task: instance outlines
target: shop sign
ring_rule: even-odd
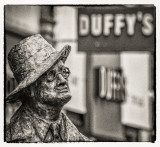
[[[129,8],[122,6],[110,6],[102,7],[98,6],[100,7],[89,7],[79,8],[78,11],[78,49],[81,51],[110,51],[108,52],[115,51],[125,51],[123,50],[130,51],[141,50],[154,51],[154,35],[155,21],[154,17],[155,13],[155,8],[153,7],[141,7]]]

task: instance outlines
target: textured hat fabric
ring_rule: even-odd
[[[15,90],[10,93],[6,99],[7,102],[11,102],[18,101],[18,96],[22,89],[26,88],[28,86],[32,83],[34,82],[52,66],[53,66],[58,59],[61,59],[64,63],[67,58],[70,52],[71,48],[69,45],[64,46],[62,50],[58,52],[58,51],[51,46],[40,34],[36,34],[36,35],[31,36],[23,40],[18,44],[13,47],[10,51],[8,55],[8,61],[15,78],[19,84]]]

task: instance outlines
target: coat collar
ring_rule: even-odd
[[[11,120],[10,126],[11,130],[11,141],[26,142],[43,142],[50,127],[52,128],[54,136],[55,137],[56,135],[60,137],[59,140],[60,141],[90,141],[85,136],[81,134],[75,126],[65,114],[61,112],[60,115],[59,119],[56,121],[51,122],[37,117],[36,115],[32,115],[34,114],[28,106],[28,108],[22,105],[19,109],[15,114]]]
[[[40,118],[27,106],[21,106],[21,108],[19,110],[18,115],[16,115],[16,117],[12,119],[12,121],[13,123],[15,119],[16,121],[17,119],[16,123],[14,123],[14,130],[16,130],[16,132],[12,131],[12,138],[13,140],[18,139],[24,139],[28,137],[32,137],[34,141],[34,138],[39,138],[39,141],[42,142],[43,142],[49,129],[53,130],[52,131],[53,136],[59,136],[60,141],[67,140],[67,132],[66,127],[64,122],[63,117],[64,114],[61,112],[59,117],[58,120],[54,121],[48,121],[44,119]],[[15,133],[18,132],[20,133]]]

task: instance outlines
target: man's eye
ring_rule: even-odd
[[[63,77],[67,79],[69,76],[70,72],[68,68],[67,67],[63,69],[62,72]]]
[[[64,75],[66,73],[66,69],[63,69],[62,72]]]
[[[56,73],[53,69],[51,72],[50,70],[47,74],[47,81],[51,82],[55,79]]]

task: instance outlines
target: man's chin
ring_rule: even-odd
[[[65,104],[70,101],[71,97],[71,93],[69,92],[65,92],[67,93],[62,93],[58,94],[57,99],[59,101],[60,101]]]
[[[67,92],[63,93],[59,93],[55,96],[57,97],[53,97],[55,98],[49,100],[47,103],[50,105],[54,106],[58,106],[62,107],[63,106],[68,102],[70,101],[71,97],[71,93],[70,92]]]

